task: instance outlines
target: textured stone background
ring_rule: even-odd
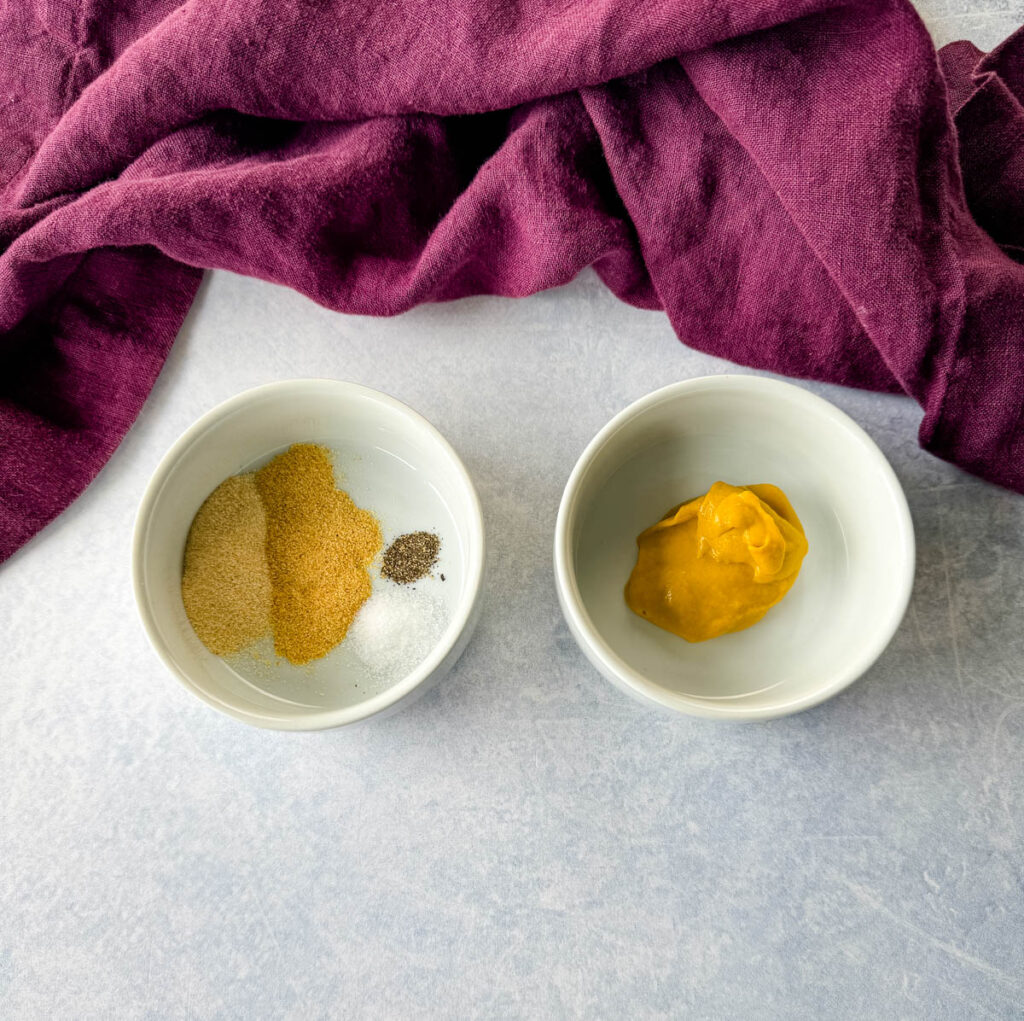
[[[837,699],[805,715],[765,725],[733,726],[654,715],[618,694],[589,668],[560,621],[549,553],[558,498],[574,460],[595,430],[625,404],[662,383],[727,367],[679,346],[663,317],[618,305],[592,276],[526,301],[475,299],[382,322],[337,316],[271,286],[218,273],[209,279],[140,422],[94,486],[63,518],[0,570],[0,1016],[16,1018],[488,1017],[1005,1018],[1024,1016],[1024,502],[918,452],[914,437],[920,414],[909,401],[816,387],[865,426],[886,451],[908,491],[920,542],[914,603],[896,640],[872,672]],[[454,674],[418,705],[388,720],[326,735],[292,736],[250,730],[193,700],[155,660],[136,621],[128,575],[130,524],[150,472],[177,434],[215,403],[255,383],[302,374],[347,377],[389,391],[430,417],[455,444],[478,482],[492,542],[484,615],[477,636]],[[966,35],[987,49],[1024,21],[1022,0],[930,0],[919,4],[939,43]]]

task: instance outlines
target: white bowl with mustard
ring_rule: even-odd
[[[794,384],[749,375],[727,374],[682,381],[645,396],[612,419],[585,448],[565,487],[556,524],[554,559],[558,596],[570,630],[590,662],[613,684],[645,704],[692,715],[737,720],[767,719],[800,711],[830,698],[863,674],[889,644],[905,613],[914,581],[915,545],[911,517],[902,488],[880,449],[854,421],[827,401]]]

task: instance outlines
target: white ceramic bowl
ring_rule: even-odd
[[[557,518],[554,555],[557,590],[566,621],[585,655],[607,679],[642,702],[693,715],[744,720],[775,718],[807,708],[839,692],[863,673],[887,646],[905,613],[914,580],[915,546],[911,517],[901,487],[883,454],[861,428],[826,400],[785,382],[747,375],[722,375],[682,381],[645,396],[612,419],[584,450],[567,483]],[[636,536],[674,505],[706,491],[716,479],[736,484],[774,483],[789,496],[806,530],[810,549],[794,588],[760,623],[745,631],[693,645],[631,613],[622,593],[636,558]]]
[[[322,729],[350,723],[404,706],[447,673],[465,648],[477,620],[484,558],[483,522],[478,499],[469,475],[451,446],[426,420],[395,399],[357,384],[313,378],[280,382],[245,391],[207,413],[178,440],[159,465],[143,497],[133,538],[133,576],[136,599],[145,629],[157,653],[190,691],[225,713],[257,726],[288,730]],[[199,641],[185,614],[180,588],[184,547],[192,518],[211,491],[229,475],[252,470],[295,442],[320,442],[334,451],[339,482],[358,504],[377,514],[386,542],[405,531],[435,530],[443,540],[434,579],[416,584],[432,586],[429,596],[445,609],[448,623],[431,652],[411,673],[384,687],[342,643],[324,659],[303,667],[233,657],[231,664],[209,652]]]

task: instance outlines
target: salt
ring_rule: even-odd
[[[345,644],[366,664],[368,671],[377,681],[387,684],[397,682],[415,669],[430,653],[442,635],[447,623],[447,614],[444,606],[425,591],[398,586],[388,582],[377,582],[370,598],[359,610],[347,634]]]

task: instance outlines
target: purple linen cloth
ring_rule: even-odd
[[[0,8],[0,557],[5,558],[69,504],[93,478],[137,416],[195,293],[202,267],[225,268],[288,285],[341,312],[393,315],[418,303],[481,293],[523,295],[567,281],[589,264],[623,301],[666,312],[683,342],[734,361],[797,376],[909,394],[925,408],[920,440],[929,450],[997,483],[1024,491],[1024,40],[1020,32],[987,57],[963,43],[937,54],[908,0],[321,0],[23,0]]]

